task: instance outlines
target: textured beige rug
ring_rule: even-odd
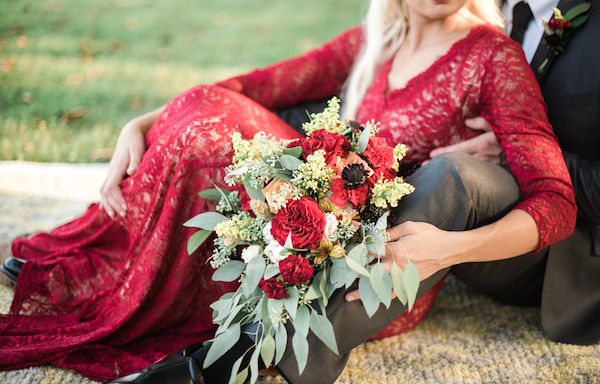
[[[600,383],[600,346],[581,347],[555,343],[546,339],[539,327],[538,310],[517,308],[500,305],[470,289],[454,279],[449,278],[428,318],[409,333],[381,341],[366,343],[354,351],[338,383],[558,383]],[[7,256],[9,240],[22,233],[48,229],[77,215],[85,209],[87,196],[92,200],[95,189],[87,195],[79,193],[98,181],[78,175],[82,172],[87,175],[103,171],[97,166],[91,166],[88,174],[82,166],[48,165],[0,163],[0,260]],[[50,367],[38,367],[0,373],[0,383],[92,383],[75,373]],[[12,295],[12,288],[0,284],[0,313],[7,313]],[[27,175],[27,188],[21,187],[25,182],[9,188],[1,180],[9,175],[8,169],[12,175]],[[279,379],[269,379],[263,383],[281,383]]]

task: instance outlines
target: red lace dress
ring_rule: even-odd
[[[137,172],[121,184],[129,210],[125,218],[111,219],[93,203],[84,215],[50,232],[13,241],[13,254],[26,260],[18,282],[10,314],[0,316],[0,367],[13,369],[46,363],[75,370],[91,378],[103,380],[138,370],[170,352],[211,337],[213,329],[209,304],[233,286],[210,281],[212,272],[205,259],[212,253],[208,242],[191,256],[186,255],[186,239],[192,234],[181,223],[209,207],[196,193],[215,182],[221,184],[225,166],[230,162],[232,151],[228,136],[236,130],[246,138],[263,129],[285,139],[299,135],[269,111],[338,94],[363,40],[359,29],[352,29],[321,47],[302,56],[210,86],[197,86],[172,100],[147,134],[147,151]],[[430,149],[472,136],[463,123],[464,118],[481,114],[491,122],[522,189],[524,201],[518,206],[532,215],[538,224],[542,247],[567,236],[575,217],[574,195],[560,150],[546,120],[541,94],[518,46],[490,27],[477,27],[436,63],[401,90],[386,92],[389,63],[383,64],[358,113],[359,120],[376,119],[382,123],[382,134],[392,142],[403,141],[412,147],[411,158],[426,160]],[[384,335],[408,330],[423,318],[435,296],[435,289],[417,302],[414,310],[401,316]]]

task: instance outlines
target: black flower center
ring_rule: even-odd
[[[342,174],[342,178],[344,181],[344,187],[349,190],[356,189],[366,184],[367,180],[368,173],[362,164],[349,164],[343,169]]]

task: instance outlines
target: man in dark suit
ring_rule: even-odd
[[[596,1],[572,0],[531,0],[527,3],[508,0],[503,8],[511,35],[522,43],[525,53],[540,84],[548,109],[548,116],[560,143],[575,189],[579,214],[575,231],[572,236],[541,253],[498,262],[469,264],[453,267],[453,272],[466,283],[506,303],[541,306],[542,327],[552,340],[577,344],[592,344],[600,341],[600,49],[600,4]],[[554,5],[565,14],[574,7],[587,3],[592,5],[587,22],[572,32],[571,38],[566,41],[564,52],[556,55],[542,29],[541,18],[550,19]],[[492,132],[487,132],[471,140],[433,151],[432,157],[456,151],[469,153],[483,160],[498,161],[499,147]],[[477,129],[490,130],[485,121],[476,118],[470,124]]]

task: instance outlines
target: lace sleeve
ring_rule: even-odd
[[[362,28],[354,27],[331,40],[322,46],[299,56],[218,83],[216,84],[243,94],[269,109],[280,109],[304,102],[319,100],[338,93],[349,74],[362,43]]]
[[[576,217],[576,207],[573,187],[559,145],[546,116],[546,109],[540,89],[534,76],[526,61],[520,46],[511,40],[503,37],[492,51],[492,55],[487,61],[482,82],[482,116],[490,123],[505,154],[511,170],[518,182],[524,199],[516,208],[523,210],[530,214],[537,224],[540,238],[539,249],[559,241],[569,236],[574,229]]]

